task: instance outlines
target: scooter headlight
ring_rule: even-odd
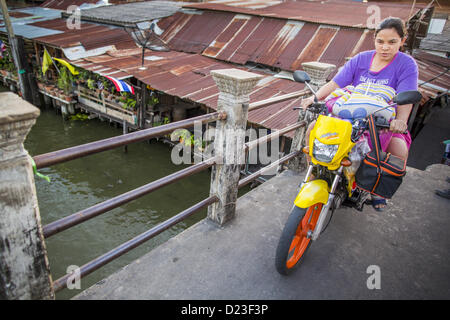
[[[330,163],[333,159],[338,150],[339,146],[340,145],[330,145],[322,143],[317,139],[314,140],[313,151],[313,155],[318,161],[326,163]]]

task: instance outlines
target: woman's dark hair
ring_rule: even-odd
[[[391,28],[395,29],[398,34],[402,39],[407,36],[407,32],[406,29],[404,22],[399,18],[393,17],[389,17],[385,19],[378,25],[378,26],[375,32],[375,37],[379,32],[380,31],[386,29],[391,29]]]

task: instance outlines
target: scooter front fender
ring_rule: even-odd
[[[301,189],[294,202],[297,207],[304,208],[308,208],[314,204],[321,203],[325,204],[328,202],[329,194],[329,188],[328,183],[324,180],[314,180],[305,184]]]

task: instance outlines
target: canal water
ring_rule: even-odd
[[[38,201],[43,225],[51,222],[185,168],[187,165],[174,165],[171,160],[169,145],[153,140],[129,145],[127,154],[122,148],[115,149],[39,170],[43,174],[50,177],[50,182],[35,176]],[[138,235],[209,196],[210,172],[207,170],[184,179],[51,237],[46,240],[51,272],[54,281],[64,275],[71,266],[80,266]],[[96,119],[81,121],[65,120],[51,108],[47,109],[42,108],[40,116],[25,140],[25,147],[31,156],[37,155],[122,134],[122,129]],[[191,217],[159,235],[91,274],[81,280],[81,289],[64,289],[56,294],[56,299],[68,299],[143,255],[200,220],[206,217],[206,208]],[[247,191],[241,190],[240,195]]]

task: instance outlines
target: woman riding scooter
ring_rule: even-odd
[[[351,85],[356,86],[362,83],[372,83],[385,85],[395,89],[396,93],[411,90],[418,90],[418,66],[412,57],[400,51],[406,40],[407,35],[403,21],[398,18],[389,17],[380,23],[375,32],[375,49],[359,53],[346,63],[341,71],[329,82],[316,92],[317,99],[322,100],[335,90]],[[407,129],[407,123],[412,108],[412,104],[398,105],[396,109],[396,117],[390,123],[389,131],[380,132],[381,148],[385,151],[406,160],[411,142],[411,137]],[[386,206],[386,199],[372,195],[372,207],[378,211],[383,211]],[[305,109],[314,103],[314,96],[302,100],[301,105]],[[316,123],[311,123],[307,132],[306,141],[309,141],[309,133]]]

